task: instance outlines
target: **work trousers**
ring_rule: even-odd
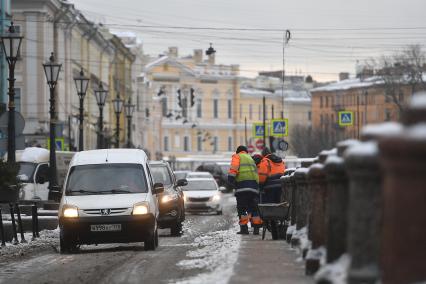
[[[258,211],[259,195],[253,192],[248,191],[246,192],[239,192],[235,194],[237,202],[237,208],[238,214],[240,221],[240,225],[246,225],[250,220],[253,225],[258,225],[261,223]]]
[[[281,201],[281,197],[282,191],[281,187],[273,187],[271,188],[267,188],[263,190],[262,195],[262,202],[260,203],[280,203]]]

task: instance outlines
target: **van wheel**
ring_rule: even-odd
[[[77,245],[74,241],[73,243],[69,238],[64,238],[61,232],[60,241],[60,253],[63,254],[67,254],[72,253],[77,251]]]
[[[176,221],[176,223],[172,225],[171,230],[171,236],[179,236],[181,235],[182,227],[182,223],[178,221]]]
[[[147,251],[152,251],[156,249],[156,235],[158,238],[157,230],[155,230],[155,231],[150,237],[148,240],[144,241],[144,249]]]

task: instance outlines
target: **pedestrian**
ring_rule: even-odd
[[[259,200],[259,191],[258,186],[259,178],[256,165],[252,158],[248,153],[247,147],[242,145],[237,148],[236,152],[232,157],[230,169],[228,175],[228,181],[235,189],[235,195],[237,203],[237,208],[239,219],[240,230],[237,234],[249,234],[248,227],[249,221],[254,229],[254,234],[259,234],[259,229],[262,222],[259,216],[257,207]]]
[[[262,159],[258,166],[259,184],[262,189],[262,203],[281,203],[281,193],[282,193],[280,177],[284,174],[285,169],[285,165],[282,159],[271,152],[269,148],[265,147],[262,151]]]

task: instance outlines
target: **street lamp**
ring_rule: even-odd
[[[88,85],[90,79],[84,76],[83,68],[82,67],[78,77],[75,77],[74,79],[79,99],[79,151],[83,151],[84,146],[83,141],[83,122],[84,118],[83,114],[84,110],[84,104],[83,106],[85,96],[87,91]]]
[[[99,110],[99,123],[98,144],[98,149],[102,149],[104,146],[104,142],[103,123],[103,108],[105,104],[106,98],[108,94],[108,90],[103,89],[102,81],[101,83],[100,81],[98,89],[94,92]]]
[[[52,52],[48,62],[44,63],[43,66],[47,81],[50,91],[50,100],[49,98],[50,106],[50,141],[49,172],[49,176],[50,180],[49,185],[49,194],[51,194],[55,191],[59,191],[57,182],[56,161],[56,152],[55,138],[56,124],[55,101],[55,88],[57,84],[58,79],[62,64],[56,63],[53,52]]]
[[[135,105],[133,104],[131,104],[131,100],[129,96],[128,103],[124,105],[126,115],[128,122],[127,128],[128,126],[127,133],[128,137],[127,138],[127,147],[130,148],[132,143],[131,142],[131,126],[132,116],[135,109]]]
[[[119,148],[119,143],[120,119],[120,115],[122,111],[124,101],[120,98],[119,94],[117,91],[116,97],[113,101],[112,99],[115,115],[116,113],[116,148]]]
[[[8,154],[7,163],[15,163],[16,160],[15,155],[16,142],[15,139],[15,106],[14,99],[15,93],[14,88],[15,78],[14,74],[15,72],[15,65],[18,58],[20,48],[23,37],[19,33],[15,31],[15,27],[12,22],[7,32],[1,36],[1,43],[9,69],[9,88],[8,93],[9,97],[8,108],[9,111],[8,116]]]

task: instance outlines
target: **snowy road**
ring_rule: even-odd
[[[7,259],[5,263],[0,263],[0,283],[143,283],[226,283],[233,274],[234,265],[237,260],[241,238],[235,234],[236,229],[235,202],[233,195],[224,195],[224,212],[223,216],[207,215],[187,215],[184,227],[184,235],[180,237],[169,237],[169,230],[160,230],[160,247],[155,251],[143,251],[143,243],[90,246],[82,246],[78,254],[62,255],[57,252],[57,246],[50,246],[32,253]]]

